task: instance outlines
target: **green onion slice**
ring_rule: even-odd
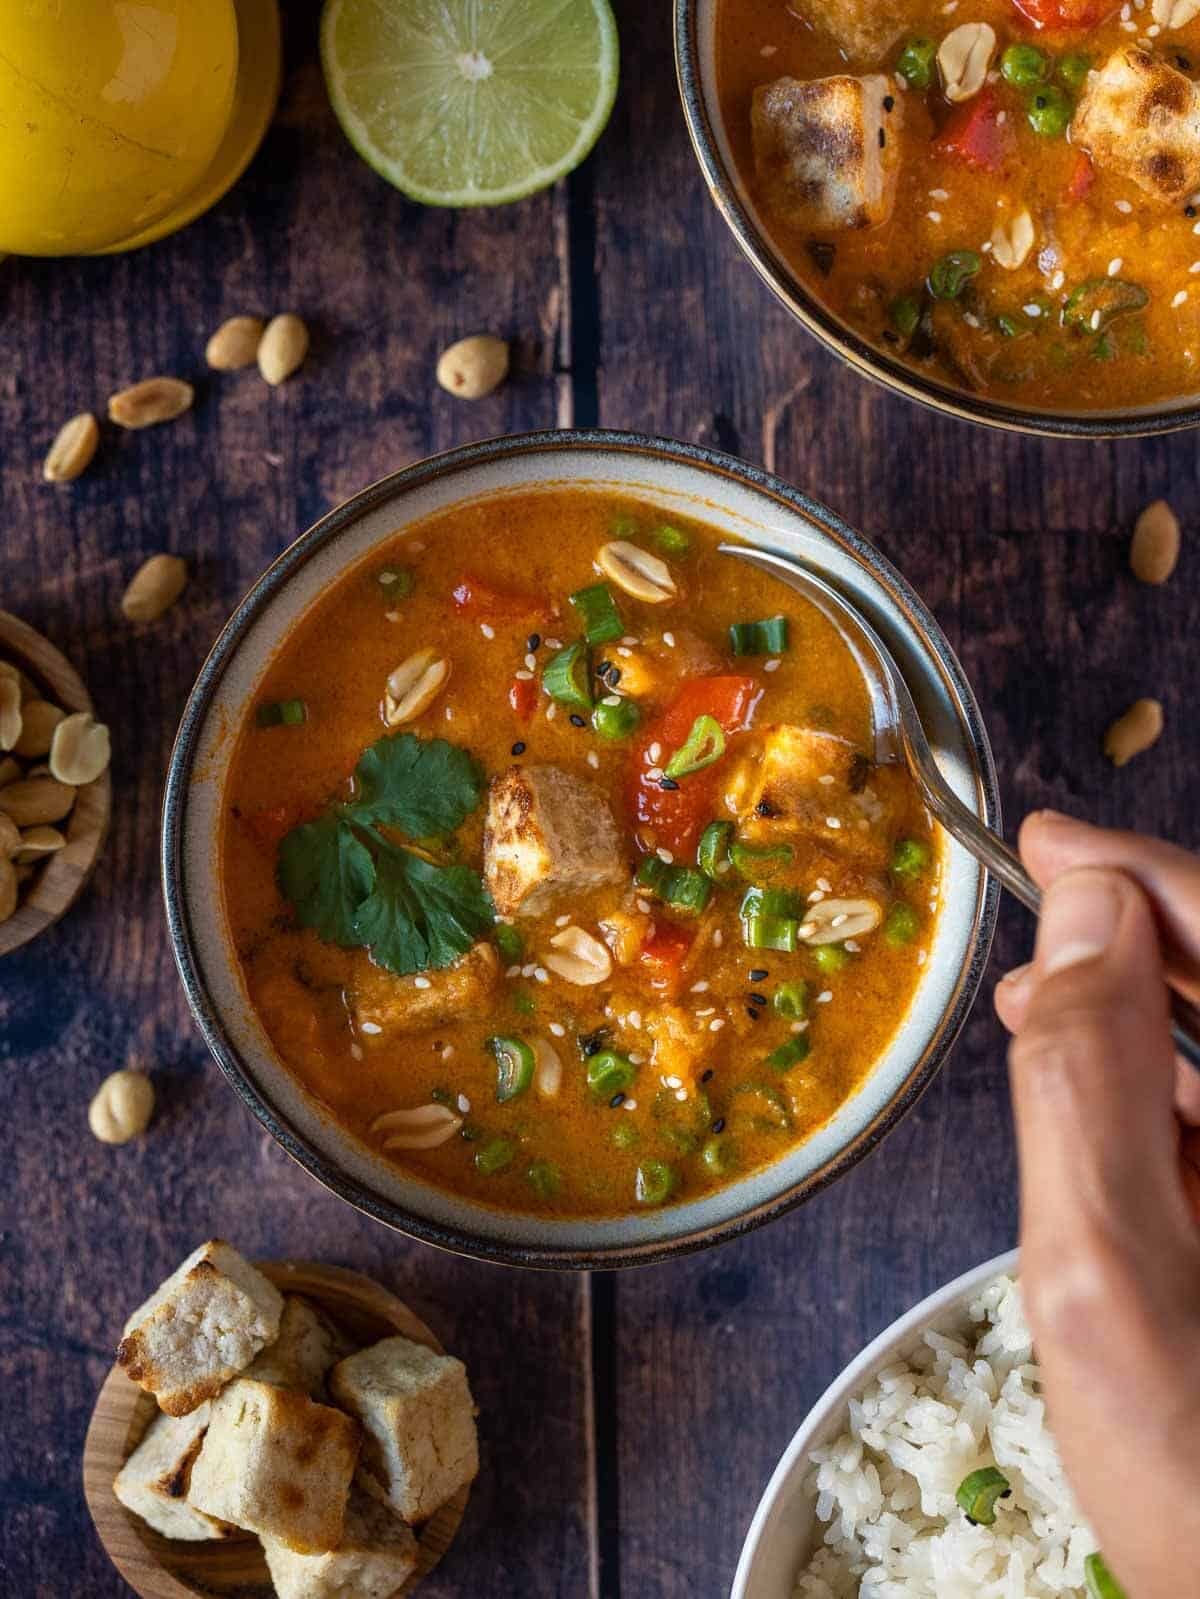
[[[561,1186],[561,1172],[552,1162],[542,1159],[535,1159],[526,1169],[525,1178],[536,1195],[545,1201],[553,1198]]]
[[[726,741],[723,729],[714,717],[706,714],[696,717],[685,744],[670,757],[664,768],[666,777],[676,780],[692,775],[714,764],[725,752]]]
[[[735,1163],[733,1146],[729,1139],[715,1134],[706,1140],[701,1151],[701,1159],[710,1172],[718,1176],[728,1175],[734,1168]]]
[[[765,1065],[771,1070],[782,1073],[805,1061],[810,1053],[811,1043],[807,1035],[799,1033],[771,1052],[766,1058]]]
[[[669,1197],[676,1185],[676,1175],[671,1166],[661,1160],[647,1160],[639,1165],[636,1177],[635,1191],[637,1203],[652,1206],[662,1204]]]
[[[824,975],[833,975],[844,969],[851,957],[839,942],[814,947],[811,951],[814,960]]]
[[[791,863],[794,857],[792,847],[786,843],[764,846],[754,846],[735,840],[730,846],[730,859],[737,873],[748,880],[755,881],[759,878],[773,876],[782,867]]]
[[[569,595],[570,602],[579,613],[587,642],[593,645],[610,642],[622,636],[624,632],[623,624],[608,586],[603,583],[597,583]]]
[[[587,1062],[587,1083],[592,1094],[599,1099],[611,1099],[616,1093],[628,1091],[636,1076],[636,1067],[628,1058],[611,1049],[604,1049],[590,1056]]]
[[[899,839],[895,846],[890,864],[890,869],[894,875],[904,880],[912,880],[919,876],[929,868],[931,853],[929,846],[922,841],[910,838]]]
[[[413,573],[404,567],[387,567],[376,573],[376,580],[381,598],[386,601],[389,605],[395,601],[408,596],[413,590],[414,582]]]
[[[779,655],[787,651],[789,644],[789,628],[787,619],[781,615],[766,620],[734,623],[729,628],[731,653],[736,657]]]
[[[1011,1495],[1011,1487],[1007,1478],[995,1467],[983,1467],[967,1475],[956,1490],[956,1500],[965,1513],[969,1521],[976,1525],[993,1525],[996,1520],[996,1504],[998,1500]]]
[[[561,704],[590,711],[593,705],[587,644],[579,639],[555,654],[545,666],[542,679],[542,687],[550,697]]]
[[[511,965],[521,960],[524,949],[524,942],[521,934],[514,926],[499,921],[494,928],[494,937],[497,948],[506,965]]]
[[[772,1005],[777,1014],[790,1019],[803,1019],[808,1014],[809,998],[809,984],[801,979],[780,984],[773,994]]]
[[[884,925],[884,931],[887,942],[894,947],[901,947],[910,943],[917,937],[920,929],[920,920],[915,910],[908,904],[901,902],[893,906],[887,915]]]
[[[642,859],[635,875],[636,885],[660,898],[672,907],[690,914],[698,914],[707,904],[712,892],[712,881],[703,873],[693,868],[669,865],[654,854]]]
[[[476,1153],[474,1157],[475,1166],[483,1175],[492,1176],[504,1171],[512,1162],[515,1156],[515,1148],[511,1141],[502,1137],[497,1137],[488,1140]]]
[[[1115,318],[1127,313],[1144,309],[1149,301],[1149,293],[1140,284],[1118,278],[1101,277],[1087,280],[1079,285],[1068,298],[1063,313],[1063,325],[1085,332],[1096,332],[1107,328]]]
[[[1096,1552],[1086,1557],[1084,1565],[1085,1586],[1090,1599],[1127,1599],[1125,1591],[1109,1569],[1101,1553]]]
[[[792,889],[752,886],[745,891],[739,913],[744,918],[759,916],[770,916],[803,921],[806,910],[806,905],[801,895]]]
[[[258,706],[256,716],[258,725],[263,728],[301,725],[307,721],[308,713],[306,703],[303,699],[290,699],[277,702],[264,703]]]
[[[766,916],[756,916],[743,920],[743,935],[746,946],[755,949],[765,949],[793,953],[799,948],[798,932],[800,923],[794,919],[788,919]]]
[[[527,1091],[533,1081],[535,1057],[532,1047],[519,1037],[494,1036],[487,1040],[485,1046],[494,1055],[497,1065],[497,1080],[496,1097],[498,1102],[505,1103]]]
[[[930,87],[933,81],[934,67],[938,47],[935,41],[927,37],[917,36],[906,41],[896,63],[896,70],[913,88],[922,90]]]
[[[928,282],[929,292],[938,300],[952,301],[960,297],[970,280],[982,270],[982,259],[975,251],[963,250],[949,253],[935,262],[929,273]]]
[[[700,837],[697,854],[699,868],[711,879],[716,880],[730,870],[729,850],[735,825],[728,821],[715,821],[708,824]]]

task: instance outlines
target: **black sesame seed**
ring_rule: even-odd
[[[599,663],[595,670],[595,675],[601,678],[605,678],[612,667],[612,663],[606,660]]]
[[[540,646],[541,642],[540,634],[532,633],[527,639],[526,644],[528,652],[536,652]]]
[[[886,95],[883,101],[883,107],[886,113],[891,113],[895,106],[895,98],[891,95]]]
[[[714,1075],[713,1069],[706,1069],[702,1074],[700,1080],[702,1084],[710,1081]]]
[[[711,1129],[714,1134],[719,1134],[723,1131],[726,1124],[725,1119],[718,1117],[712,1124]]]
[[[626,1096],[623,1091],[617,1091],[610,1100],[610,1108],[618,1108],[624,1103]]]
[[[675,780],[669,777],[664,776],[660,781],[660,788],[667,791],[676,791],[679,787],[679,783]]]
[[[757,1021],[761,1015],[761,1011],[752,1005],[746,1007],[747,1014],[751,1020]]]
[[[886,147],[886,133],[883,127],[878,128],[878,140],[879,148],[882,149]]]
[[[525,751],[527,747],[525,741],[517,741],[511,747],[511,754],[514,756],[521,756]]]
[[[572,713],[569,718],[572,725],[581,728],[586,725],[585,719],[577,713]]]
[[[763,800],[756,805],[755,810],[757,815],[764,818],[770,818],[776,815],[776,811],[767,801]]]
[[[749,979],[753,982],[758,982],[765,981],[769,975],[768,969],[760,968],[754,968],[749,973]]]
[[[748,996],[751,1003],[765,1007],[768,1002],[766,996],[759,993],[752,993]]]
[[[606,674],[606,679],[610,687],[616,688],[621,679],[621,670],[614,665],[609,667]]]
[[[1197,209],[1195,205],[1189,204],[1184,209],[1184,216],[1190,219],[1193,218],[1197,215]]]

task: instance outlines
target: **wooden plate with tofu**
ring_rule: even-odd
[[[178,1395],[147,1392],[130,1377],[129,1337],[123,1344],[125,1364],[115,1365],[102,1386],[86,1437],[83,1461],[84,1494],[103,1545],[119,1572],[142,1599],[194,1599],[195,1595],[239,1595],[243,1599],[269,1599],[278,1589],[282,1569],[288,1594],[310,1593],[317,1599],[342,1588],[327,1585],[340,1580],[321,1558],[295,1558],[290,1550],[276,1556],[274,1585],[261,1541],[251,1533],[213,1518],[211,1536],[186,1524],[198,1514],[184,1499],[208,1416],[215,1417],[220,1397],[176,1419],[165,1411]],[[282,1384],[289,1380],[288,1362],[307,1357],[298,1336],[295,1349],[285,1349],[288,1307],[308,1303],[336,1341],[337,1353],[344,1355],[398,1336],[439,1356],[445,1353],[431,1330],[398,1298],[366,1277],[346,1269],[305,1262],[264,1263],[259,1270],[284,1297],[279,1334],[245,1371],[246,1383],[236,1379],[223,1389],[226,1402],[235,1383],[255,1396],[324,1411]],[[417,1528],[408,1577],[386,1599],[408,1595],[442,1559],[458,1531],[471,1489],[467,1482]],[[178,1534],[166,1537],[126,1506],[139,1493],[124,1487],[119,1501],[113,1484],[154,1423],[163,1442],[156,1464],[169,1474],[152,1485],[161,1492],[167,1513],[153,1518]],[[354,1362],[343,1362],[347,1369],[339,1418],[354,1426],[343,1413],[356,1405]],[[359,1528],[391,1512],[368,1496],[360,1495]],[[179,1445],[172,1462],[172,1433]],[[365,1588],[374,1598],[385,1590]]]

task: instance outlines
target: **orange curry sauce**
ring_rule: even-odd
[[[1194,394],[1200,386],[1200,193],[1200,123],[1193,80],[1200,74],[1200,19],[1168,31],[1154,21],[1166,0],[964,0],[950,7],[939,0],[718,0],[717,75],[721,107],[737,166],[782,254],[815,296],[869,341],[930,375],[1013,405],[1079,411],[1148,405]],[[786,205],[767,197],[756,168],[751,129],[753,91],[786,76],[804,82],[842,75],[886,74],[900,117],[898,179],[890,217],[874,226],[820,230],[797,224]],[[935,51],[952,31],[970,23],[990,26],[996,39],[983,87],[960,104],[949,103]],[[1151,57],[1146,93],[1128,96],[1121,112],[1101,113],[1089,134],[1075,118],[1075,109],[1108,62],[1139,44]],[[930,289],[938,263],[961,251],[975,270],[953,298],[938,298]],[[1186,189],[1164,198],[1131,177],[1135,162],[1148,183],[1159,162],[1191,180]],[[1018,263],[993,241],[1016,225]],[[900,68],[908,63],[928,86],[908,82]]]
[[[819,611],[757,571],[716,554],[714,532],[645,507],[585,490],[542,490],[458,508],[407,530],[341,579],[300,622],[272,662],[239,734],[225,789],[222,884],[228,924],[252,1002],[285,1065],[351,1135],[384,1153],[388,1112],[432,1105],[461,1125],[437,1147],[385,1151],[408,1171],[446,1189],[508,1209],[600,1217],[694,1197],[778,1158],[823,1124],[868,1073],[909,1009],[937,911],[940,845],[907,774],[869,766],[866,688],[839,637]],[[505,922],[457,969],[394,977],[363,948],[339,948],[298,923],[276,877],[281,838],[353,791],[348,780],[364,750],[381,738],[412,733],[469,750],[486,780],[549,766],[586,786],[589,805],[612,816],[618,840],[616,878]],[[624,632],[590,651],[591,682],[599,699],[635,702],[638,727],[619,739],[599,737],[588,715],[548,697],[541,680],[549,661],[582,633],[571,593],[597,583],[596,552],[616,536],[661,556],[678,591],[667,603],[646,604],[608,582]],[[704,908],[687,910],[633,879],[644,858],[697,872],[697,836],[714,819],[750,851],[735,870],[724,850]],[[829,771],[802,779],[802,822],[752,809],[764,753],[779,735],[830,750]],[[452,667],[447,684],[416,722],[390,735],[380,712],[387,675],[411,653],[431,645]],[[753,879],[792,900],[794,951],[746,947],[742,909]],[[567,982],[546,964],[552,941],[569,923],[611,950],[611,973],[598,983]],[[810,948],[810,910],[835,897],[870,902],[881,922],[856,938]],[[662,770],[701,713],[722,721],[726,750],[717,760],[663,789]],[[482,872],[486,791],[454,837],[421,842],[424,855]],[[536,1053],[537,1073],[524,1089],[500,1103],[494,1037],[515,1038]],[[788,648],[771,655],[733,656],[731,623],[788,617]],[[589,1083],[589,1051],[611,1050],[629,1079],[618,1094]],[[307,719],[296,725],[258,726],[257,708],[302,700]],[[447,982],[460,984],[441,1020],[413,1027],[410,1006],[428,1006]],[[404,569],[411,591],[397,599],[378,576]],[[484,998],[472,989],[476,966],[485,975]]]

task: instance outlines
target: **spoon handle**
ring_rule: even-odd
[[[983,825],[946,785],[930,756],[929,761],[921,760],[926,796],[931,809],[945,828],[1011,893],[1036,915],[1040,914],[1042,896],[1038,887],[1024,867],[1016,853],[1002,838]],[[1178,1054],[1194,1068],[1200,1070],[1200,1010],[1172,986],[1170,990],[1173,1041]]]

